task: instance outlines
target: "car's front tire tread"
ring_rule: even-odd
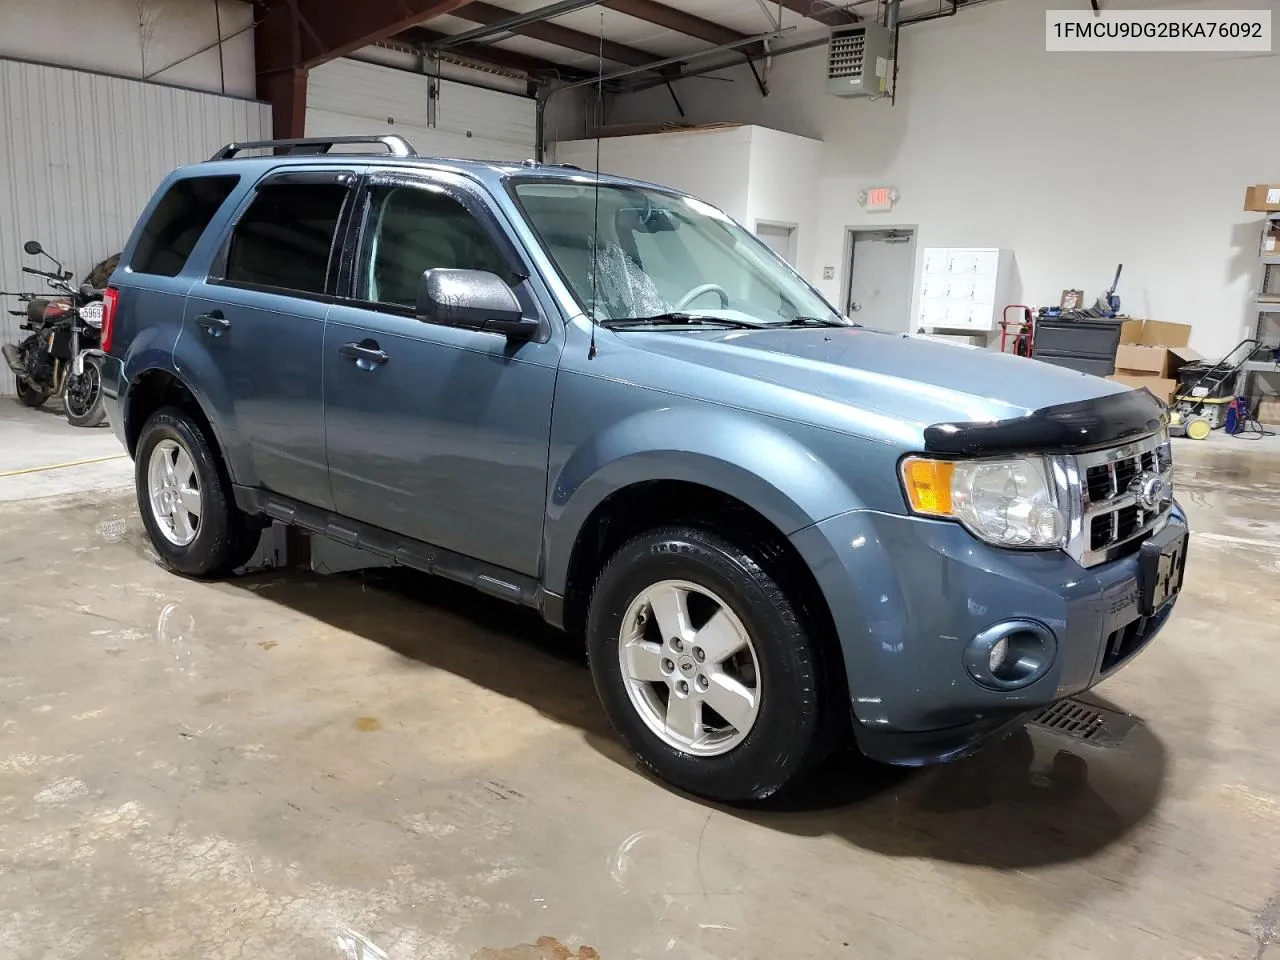
[[[742,547],[718,534],[692,526],[674,526],[645,532],[624,544],[606,564],[595,585],[588,612],[587,633],[588,656],[598,693],[612,724],[639,761],[660,778],[696,795],[728,803],[765,799],[804,774],[823,754],[822,669],[814,638],[786,592],[759,561],[756,550]],[[635,710],[627,694],[618,657],[619,634],[626,609],[641,590],[663,579],[684,579],[709,588],[728,603],[750,633],[761,671],[760,708],[754,725],[744,741],[722,756],[697,757],[681,752],[655,736]]]

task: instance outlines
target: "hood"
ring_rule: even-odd
[[[685,332],[629,332],[623,335],[636,348],[867,410],[922,426],[948,421],[983,422],[1019,417],[1044,407],[1120,393],[1128,389],[1120,384],[1035,360],[935,340],[862,328],[788,328],[772,330],[693,330]]]

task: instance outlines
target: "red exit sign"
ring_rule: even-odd
[[[878,187],[866,190],[861,198],[864,208],[870,212],[890,211],[898,198],[897,191],[891,187]]]

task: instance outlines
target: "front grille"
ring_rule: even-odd
[[[1112,449],[1080,455],[1077,460],[1082,510],[1080,529],[1074,540],[1072,553],[1087,567],[1134,551],[1148,535],[1161,527],[1167,518],[1170,507],[1168,499],[1157,503],[1144,502],[1139,489],[1143,478],[1156,474],[1171,483],[1172,462],[1168,440],[1159,434],[1146,439]]]

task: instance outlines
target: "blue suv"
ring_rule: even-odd
[[[1110,675],[1153,638],[1169,617],[1183,579],[1186,519],[1173,499],[1164,409],[1149,393],[1035,361],[864,328],[848,320],[766,246],[715,207],[666,188],[547,164],[506,165],[420,158],[404,140],[388,137],[234,144],[166,179],[134,229],[106,295],[103,378],[111,424],[135,460],[138,506],[156,551],[174,571],[223,577],[249,560],[265,526],[277,520],[538,610],[550,622],[584,638],[596,688],[610,719],[638,759],[673,785],[729,802],[763,798],[793,780],[850,731],[866,756],[905,766],[951,760]]]

